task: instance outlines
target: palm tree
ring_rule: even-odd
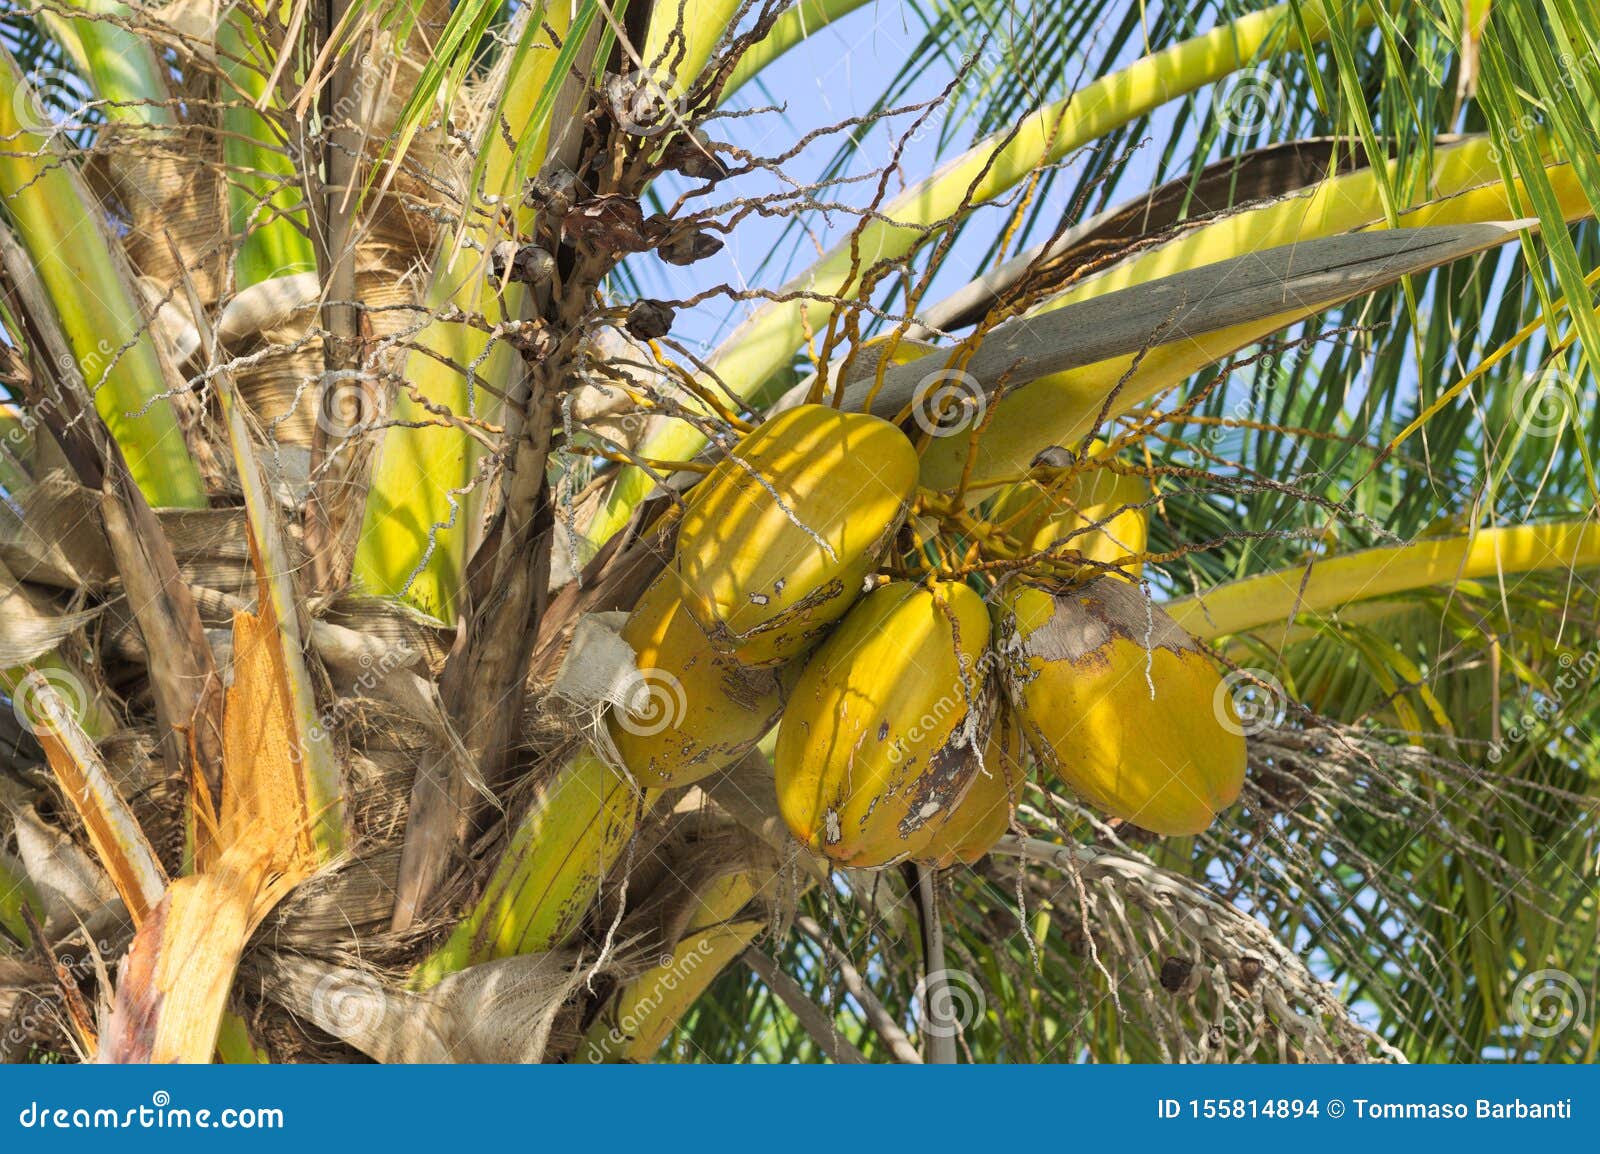
[[[1595,313],[1600,15],[1577,3],[1332,0],[1163,6],[982,0],[334,1],[162,7],[114,0],[44,0],[0,23],[0,691],[0,1015],[11,1060],[448,1061],[1592,1060],[1598,984],[1595,897],[1596,433],[1585,420]],[[1018,580],[1137,591],[1142,615],[1167,614],[1218,690],[1197,724],[1142,664],[1127,709],[1167,727],[1233,726],[1249,750],[1243,788],[1203,831],[1158,837],[1052,771],[1038,738],[975,852],[838,862],[837,839],[790,836],[794,740],[774,747],[777,707],[726,720],[732,689],[796,705],[868,602],[835,592],[846,621],[755,671],[720,648],[668,678],[645,658],[679,644],[647,633],[657,576],[704,562],[707,582],[741,581],[785,533],[831,563],[868,514],[840,479],[864,461],[811,450],[772,470],[755,446],[827,408],[857,415],[911,462],[906,503],[865,558],[865,582],[1004,597]],[[810,127],[792,50],[854,43],[879,19],[905,47],[860,115]],[[707,756],[673,778],[634,750],[701,711]],[[772,516],[746,539],[706,495],[749,480]],[[956,633],[961,683],[1002,651]],[[979,749],[977,707],[940,752]],[[717,254],[746,235],[763,253],[751,269]],[[889,671],[846,667],[871,698]],[[790,508],[791,483],[827,499]],[[1014,687],[991,711],[1024,715]]]

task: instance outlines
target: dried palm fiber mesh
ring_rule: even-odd
[[[180,346],[185,357],[195,348],[183,278],[191,280],[203,308],[212,319],[233,299],[227,189],[237,178],[224,165],[219,102],[237,103],[211,62],[194,57],[186,44],[184,79],[172,98],[184,108],[179,128],[102,125],[89,171],[92,183],[119,209],[127,230],[123,240],[141,289],[153,305],[160,303],[162,328],[190,333]],[[362,338],[369,349],[419,324],[410,308],[419,301],[419,267],[434,252],[441,233],[440,219],[457,211],[437,186],[417,173],[446,174],[446,183],[461,189],[470,161],[456,144],[442,150],[438,133],[423,133],[411,147],[410,158],[380,197],[352,198],[347,210],[358,218],[353,233]],[[266,325],[229,343],[222,352],[232,361],[237,387],[270,438],[285,444],[309,445],[316,425],[317,386],[323,371],[322,341],[313,333],[320,319],[315,291],[299,309],[271,316]],[[398,58],[377,41],[361,58],[354,89],[361,104],[348,117],[365,128],[363,181],[392,137],[397,117],[426,60],[419,52]],[[424,41],[448,19],[448,4],[434,2],[419,14],[416,36]],[[392,348],[367,369],[397,371],[401,357]],[[282,114],[284,127],[304,126],[291,109]],[[365,424],[382,415],[369,405],[357,419]],[[369,385],[364,390],[376,401],[383,391]]]

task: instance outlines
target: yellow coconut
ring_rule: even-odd
[[[1117,566],[1134,578],[1142,572],[1142,563],[1128,560],[1147,549],[1149,484],[1142,476],[1117,473],[1108,468],[1091,464],[1076,473],[1042,471],[1005,491],[997,501],[989,519],[1002,526],[1030,552],[1055,551],[1063,555],[1075,550],[1087,561],[1100,563],[1081,569],[1082,580],[1105,574],[1105,566]],[[1106,444],[1095,440],[1087,451],[1090,460],[1106,462]]]
[[[1243,730],[1214,663],[1184,630],[1134,585],[1116,578],[1103,578],[1070,589],[1018,578],[1008,582],[998,595],[998,647],[1007,654],[1006,687],[1038,762],[1051,768],[1074,792],[1105,812],[1160,835],[1201,833],[1239,794],[1247,764]]]
[[[670,569],[659,575],[636,604],[619,635],[635,652],[636,676],[632,681],[629,708],[613,709],[606,719],[609,733],[626,766],[644,788],[686,785],[732,763],[754,746],[776,722],[783,706],[779,668],[753,669],[718,650],[682,602],[676,577]]]
[[[918,859],[939,868],[975,863],[988,853],[1008,830],[1016,804],[1020,802],[1026,779],[1026,756],[1021,728],[1010,707],[1001,706],[990,730],[981,767],[973,771],[967,792],[951,810],[949,816],[917,855]]]
[[[881,867],[917,854],[967,787],[976,764],[963,743],[982,739],[977,726],[985,695],[983,657],[991,628],[983,598],[963,584],[940,584],[931,589],[895,581],[863,597],[812,656],[794,687],[777,734],[776,779],[779,808],[792,834],[815,852],[852,867]]]
[[[838,412],[826,406],[804,405],[773,417],[748,436],[690,493],[677,540],[674,568],[682,580],[684,601],[718,647],[753,665],[773,663],[807,650],[848,610],[903,519],[918,478],[918,458],[910,443],[894,425],[867,414]]]

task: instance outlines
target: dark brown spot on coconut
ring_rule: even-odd
[[[743,639],[751,639],[766,633],[787,628],[792,625],[808,622],[815,611],[827,605],[842,595],[844,591],[842,581],[836,578],[819,587],[769,620],[761,623],[743,635]]]
[[[967,720],[964,716],[954,727],[948,740],[931,755],[922,771],[906,780],[906,813],[899,823],[898,830],[901,840],[906,839],[951,806],[968,788],[980,764],[971,747],[955,744]]]
[[[721,689],[725,697],[737,707],[748,712],[755,712],[766,698],[779,688],[775,674],[769,670],[750,669],[730,662],[725,665],[720,682]]]

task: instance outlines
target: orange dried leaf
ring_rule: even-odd
[[[280,634],[267,617],[241,612],[234,616],[233,681],[226,694],[223,737],[224,773],[220,839],[225,850],[237,844],[246,829],[258,829],[272,864],[312,866],[316,857],[310,834],[314,820],[300,770],[303,758],[293,722],[293,706],[287,679]]]
[[[142,923],[160,899],[168,879],[138,821],[119,792],[105,763],[72,712],[56,699],[61,708],[51,710],[47,724],[38,728],[37,736],[61,787],[85,826],[94,849],[136,924]]]
[[[120,970],[115,1007],[102,1037],[103,1059],[114,1062],[210,1062],[240,956],[248,937],[270,910],[310,871],[308,865],[279,871],[268,864],[281,843],[275,833],[250,828],[222,856],[211,871],[176,881],[136,935]]]

